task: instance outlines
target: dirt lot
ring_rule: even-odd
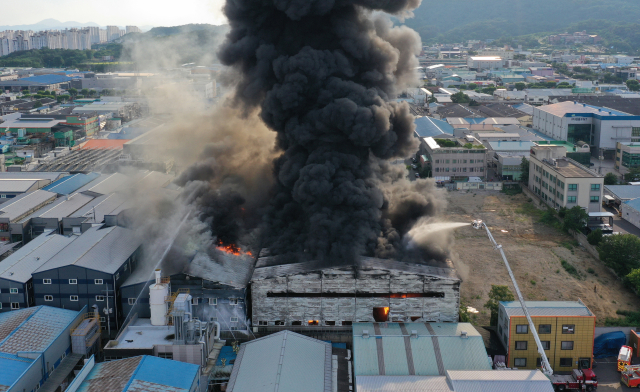
[[[470,222],[474,219],[483,219],[489,227],[497,242],[501,244],[526,300],[575,300],[579,298],[597,315],[597,325],[603,325],[605,317],[617,317],[616,310],[638,310],[631,305],[638,302],[638,298],[623,286],[621,282],[571,237],[552,227],[538,222],[540,213],[524,194],[511,196],[495,191],[452,191],[447,193],[449,220],[453,222]],[[499,253],[494,250],[484,230],[475,230],[470,226],[457,229],[455,233],[455,242],[452,258],[462,279],[461,292],[462,301],[480,312],[472,316],[473,323],[479,325],[489,325],[489,313],[484,307],[492,284],[512,285]],[[562,265],[561,260],[575,267],[580,277],[568,273]]]

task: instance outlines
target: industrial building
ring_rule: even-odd
[[[493,56],[470,56],[467,61],[467,65],[470,70],[475,70],[479,71],[484,70],[498,69],[503,68],[504,61],[501,57]]]
[[[94,112],[100,115],[104,115],[115,118],[120,118],[123,122],[127,122],[142,116],[142,110],[140,104],[136,102],[131,102],[101,101],[99,102],[94,102],[88,105],[75,107],[72,112],[73,115],[87,115]]]
[[[118,330],[126,315],[122,315],[122,308],[116,300],[119,288],[137,266],[141,251],[141,241],[132,230],[117,226],[94,225],[79,236],[32,273],[35,304],[78,310],[85,306],[96,309],[105,316],[103,328],[109,332]]]
[[[443,139],[435,139],[432,137],[423,138],[420,147],[420,153],[426,156],[431,164],[433,177],[444,180],[465,179],[472,177],[485,178],[486,156],[487,149],[474,136],[468,135],[463,138]]]
[[[137,90],[141,88],[142,84],[140,77],[124,77],[117,74],[87,74],[90,76],[81,79],[81,88],[86,89],[100,91],[105,89],[118,90]]]
[[[63,381],[82,356],[72,353],[71,331],[85,318],[86,308],[77,311],[53,308],[46,306],[39,306],[12,312],[0,313],[0,390],[9,392],[16,391],[36,391],[45,386],[51,388],[46,390],[55,391],[59,385],[56,380]]]
[[[440,263],[436,266],[362,257],[352,265],[337,266],[314,261],[282,265],[273,265],[273,257],[264,254],[258,260],[251,281],[252,315],[253,325],[265,330],[290,326],[310,327],[317,326],[349,326],[356,322],[373,322],[373,308],[383,308],[387,310],[389,320],[403,322],[417,319],[433,322],[457,322],[460,297],[459,292],[460,280],[450,263]]]
[[[55,201],[58,196],[54,193],[42,190],[37,190],[30,193],[23,194],[16,197],[7,202],[0,205],[0,241],[20,242],[22,241],[27,242],[31,238],[24,238],[24,230],[27,223],[21,222],[24,218],[45,206]]]
[[[275,386],[278,391],[330,392],[348,392],[354,390],[350,381],[351,359],[346,349],[335,349],[330,343],[315,339],[286,330],[268,336],[249,341],[241,345],[226,390],[230,392],[251,392],[273,389],[266,386]]]
[[[50,74],[48,75],[42,75],[23,78],[14,80],[0,81],[0,90],[4,91],[8,90],[14,92],[19,92],[23,90],[29,90],[30,93],[35,93],[39,91],[54,91],[62,89],[67,89],[72,78],[61,75]]]
[[[569,371],[580,368],[587,369],[591,368],[596,317],[581,301],[526,301],[525,304],[536,328],[551,367],[557,372]],[[535,369],[540,367],[540,359],[533,335],[529,330],[529,325],[522,309],[520,302],[516,301],[507,302],[502,300],[499,304],[498,317],[498,334],[501,342],[507,350],[507,366],[522,369]]]
[[[234,255],[215,249],[213,259],[205,253],[198,253],[188,261],[181,263],[171,260],[163,265],[162,269],[172,292],[188,291],[192,298],[192,305],[193,316],[201,320],[219,323],[221,331],[225,336],[230,337],[229,331],[246,331],[249,327],[247,316],[247,286],[252,274],[255,262],[254,257],[247,255]],[[154,280],[153,265],[141,266],[120,287],[122,307],[125,314],[137,313],[139,318],[150,318],[148,287]]]
[[[632,142],[617,142],[615,156],[615,169],[622,173],[626,173],[631,169],[640,167],[640,128],[633,131],[632,136],[634,137]]]
[[[615,151],[618,142],[633,142],[636,134],[640,142],[640,117],[611,109],[570,102],[558,103],[534,108],[533,121],[533,127],[543,133],[557,140],[566,141],[575,144],[582,142],[589,144],[593,148],[604,150],[605,157],[613,158]]]
[[[580,206],[588,212],[599,212],[601,208],[601,202],[603,198],[604,177],[573,160],[566,157],[566,149],[562,146],[546,145],[548,146],[536,146],[531,148],[529,160],[529,189],[537,195],[551,207],[555,208]]]
[[[124,392],[147,391],[196,392],[200,392],[199,366],[151,356],[139,356],[136,357],[95,364],[95,358],[91,357],[79,372],[77,377],[72,381],[67,390],[82,392]]]

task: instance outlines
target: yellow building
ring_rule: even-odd
[[[526,301],[527,308],[535,326],[551,367],[557,372],[564,372],[579,368],[591,368],[595,327],[595,316],[582,301]],[[533,335],[529,329],[530,328],[519,301],[500,302],[499,308],[497,332],[503,345],[507,350],[507,366],[522,369],[534,369],[540,367],[540,358]]]

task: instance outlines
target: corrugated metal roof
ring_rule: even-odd
[[[6,180],[0,178],[0,192],[25,192],[35,185],[38,180]]]
[[[610,193],[615,197],[621,200],[631,200],[635,199],[640,198],[640,186],[634,185],[605,185],[604,189]]]
[[[77,190],[79,192],[89,191],[102,194],[107,194],[119,191],[133,185],[133,182],[131,178],[123,174],[118,173],[114,173],[109,175],[103,175],[97,178],[88,184]]]
[[[626,201],[625,200],[624,204],[637,211],[640,211],[640,198],[632,200]]]
[[[445,133],[450,135],[453,134],[453,127],[448,123],[444,121],[424,116],[426,117],[417,117],[414,122],[416,126],[415,133],[420,137],[436,137],[441,135]]]
[[[119,226],[105,227],[104,225],[91,227],[70,244],[54,256],[50,260],[35,271],[36,273],[66,266],[72,265],[114,274],[142,243],[134,231]]]
[[[332,391],[331,362],[331,344],[311,338],[289,331],[283,331],[242,344],[235,362],[227,390],[231,392],[248,392],[276,390],[280,392],[328,392]]]
[[[358,392],[452,392],[453,390],[449,385],[446,376],[356,376],[356,387]]]
[[[133,376],[134,380],[138,381],[138,386],[133,390],[139,390],[146,385],[152,388],[158,388],[158,386],[168,387],[170,389],[162,389],[167,391],[178,390],[182,390],[189,391],[199,373],[200,366],[194,364],[178,361],[174,361],[153,356],[144,356]],[[131,390],[131,387],[126,390]]]
[[[0,329],[5,321],[5,315],[11,315],[14,313],[24,313],[27,317],[22,317],[23,323],[15,327],[0,343],[0,352],[12,354],[22,351],[44,351],[74,320],[78,316],[78,312],[70,310],[56,308],[45,306],[37,306],[39,307],[17,310],[0,314]],[[9,323],[16,320],[8,316],[6,319]]]
[[[488,142],[492,150],[499,151],[529,151],[531,147],[536,146],[535,142],[531,141],[490,141]]]
[[[85,174],[79,173],[74,175],[63,178],[41,189],[49,191],[54,192],[61,195],[66,195],[72,193],[81,187],[87,184],[95,179],[100,176],[100,173],[91,173]]]
[[[68,217],[94,199],[95,197],[89,195],[77,193],[67,197],[61,202],[50,208],[40,214],[35,216],[43,218],[56,218],[61,219],[64,217]]]
[[[113,361],[100,363],[96,364],[79,387],[77,392],[119,392],[124,391],[131,378],[132,375],[137,368],[143,357],[136,357]]]
[[[465,323],[354,323],[353,330],[354,372],[356,376],[390,375],[395,376],[415,375],[420,376],[443,376],[442,372],[446,370],[487,370],[491,369],[482,337],[471,324]],[[362,336],[364,330],[368,330],[370,337],[366,338]],[[417,332],[417,338],[408,337],[413,331]],[[466,338],[460,337],[463,331],[468,333]]]
[[[48,202],[52,202],[56,199],[57,195],[54,193],[42,190],[36,190],[36,191],[18,196],[11,201],[4,203],[0,209],[0,218],[8,218],[13,222],[34,211],[38,207]]]
[[[34,360],[27,358],[22,358],[15,355],[4,354],[0,353],[0,391],[8,390],[15,382],[19,380],[22,375],[32,364]]]
[[[104,220],[104,216],[112,213],[120,208],[124,204],[129,200],[124,195],[117,193],[111,193],[113,194],[103,195],[96,198],[82,207],[71,215],[73,217],[84,217],[88,218],[95,223],[100,223]],[[94,194],[88,192],[88,194],[96,195]],[[95,214],[95,222],[93,219]]]
[[[82,147],[82,149],[117,149],[121,150],[124,144],[131,139],[93,139],[86,142]]]
[[[616,116],[631,117],[634,115],[607,108],[603,108],[582,103],[576,103],[572,101],[566,101],[558,103],[534,108],[534,110],[544,111],[553,115],[563,117],[569,114],[593,114],[601,116]],[[570,95],[570,93],[564,94],[557,94],[553,93],[548,95]],[[542,95],[541,93],[536,95]]]
[[[273,277],[294,275],[304,273],[329,269],[339,269],[344,268],[351,269],[355,266],[363,270],[387,270],[402,271],[422,275],[427,275],[450,279],[459,280],[455,270],[451,268],[444,268],[423,264],[410,263],[387,259],[382,259],[366,257],[362,257],[353,264],[339,265],[329,264],[325,262],[313,261],[289,264],[277,265],[270,265],[275,258],[267,256],[258,259],[252,280],[263,279]]]
[[[490,371],[447,371],[447,377],[454,390],[457,392],[552,392],[554,391],[551,381],[538,370],[492,370]]]
[[[40,267],[61,250],[77,238],[77,236],[67,237],[49,232],[41,234],[11,255],[0,262],[0,278],[22,283],[26,283],[32,277],[32,273]]]
[[[525,301],[527,309],[531,316],[593,316],[590,310],[585,305],[580,302],[572,301]],[[509,316],[525,316],[519,301],[501,301],[500,304],[505,310],[506,314]]]
[[[35,179],[39,180],[44,179],[48,179],[53,182],[64,176],[70,174],[66,172],[34,172],[30,171],[28,172],[0,172],[0,179]]]

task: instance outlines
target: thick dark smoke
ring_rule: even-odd
[[[234,100],[249,112],[259,107],[263,121],[277,133],[276,144],[283,153],[275,162],[275,188],[262,230],[263,244],[283,262],[311,259],[348,262],[360,255],[398,257],[402,250],[402,238],[420,217],[434,212],[433,200],[427,195],[421,195],[396,173],[395,183],[386,181],[389,170],[381,160],[411,156],[417,149],[412,115],[407,104],[393,101],[398,91],[415,81],[416,54],[421,48],[417,33],[405,27],[393,27],[385,17],[373,17],[375,10],[403,16],[420,4],[420,0],[227,0],[224,10],[229,20],[231,30],[218,55],[223,63],[239,71]],[[425,194],[430,186],[419,180]],[[199,168],[206,178],[207,168]]]

